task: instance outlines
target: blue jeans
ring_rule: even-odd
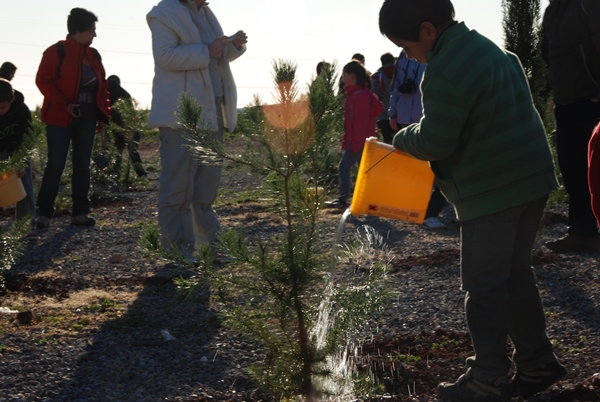
[[[35,207],[34,203],[35,198],[34,193],[32,177],[32,165],[30,160],[25,170],[25,176],[21,180],[24,187],[26,193],[26,197],[20,201],[19,200],[16,204],[15,216],[17,220],[27,216],[34,216],[35,212]]]
[[[45,168],[41,186],[37,200],[37,215],[52,218],[55,210],[55,200],[59,190],[62,174],[66,165],[70,145],[72,141],[72,201],[73,205],[72,216],[76,216],[88,214],[90,209],[89,191],[90,185],[90,164],[95,140],[96,120],[76,120],[68,127],[61,127],[50,125],[46,126],[46,132],[48,152],[48,158]]]
[[[351,169],[355,164],[360,163],[362,155],[363,150],[357,153],[352,153],[349,146],[344,152],[341,160],[339,164],[339,195],[340,199],[347,200],[350,196]]]
[[[467,365],[475,377],[482,379],[507,377],[511,364],[507,354],[507,336],[511,339],[514,346],[513,360],[518,370],[532,370],[556,360],[551,343],[547,336],[545,317],[532,263],[532,249],[547,198],[545,197],[489,215],[461,222],[461,271],[462,289],[466,291],[465,306],[468,327],[472,338],[475,355],[467,359]]]
[[[585,100],[569,105],[555,105],[554,111],[556,122],[556,147],[559,167],[562,174],[564,185],[569,197],[568,233],[583,236],[598,236],[598,228],[591,207],[591,198],[588,185],[588,175],[587,154],[589,141],[594,128],[600,120],[600,104]]]

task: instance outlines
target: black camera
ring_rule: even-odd
[[[403,93],[404,94],[413,94],[415,93],[417,89],[416,85],[412,79],[411,78],[407,78],[398,88],[399,92]]]

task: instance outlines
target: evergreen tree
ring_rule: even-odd
[[[541,54],[541,47],[542,31],[540,21],[540,0],[502,0],[504,38],[505,48],[518,56],[522,64],[528,79],[535,105],[542,118],[545,119],[548,96],[546,88],[546,67]]]

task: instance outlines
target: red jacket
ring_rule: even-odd
[[[589,143],[588,150],[588,181],[591,198],[592,210],[600,226],[600,122],[594,130]]]
[[[65,41],[61,41],[65,51],[61,63],[57,46],[53,45],[45,50],[36,76],[36,84],[44,98],[41,118],[44,123],[67,128],[73,122],[73,117],[68,113],[67,106],[71,103],[78,103],[84,54],[86,54],[99,83],[99,87],[96,99],[100,112],[100,119],[108,123],[110,112],[108,86],[105,76],[105,71],[97,52],[88,47],[84,46],[75,41],[68,35]]]
[[[376,135],[376,121],[378,116],[383,112],[384,107],[382,103],[369,89],[356,85],[352,85],[345,88],[346,93],[345,108],[344,133],[341,148],[345,151],[349,146],[352,152],[357,153],[364,148],[365,139]]]

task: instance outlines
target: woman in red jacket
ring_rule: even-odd
[[[88,216],[90,208],[89,192],[90,182],[90,164],[96,133],[104,129],[108,120],[110,111],[105,73],[99,53],[90,46],[96,34],[96,25],[97,18],[93,13],[81,8],[73,8],[70,13],[67,23],[69,33],[65,40],[51,46],[45,50],[36,76],[36,84],[44,97],[42,109],[42,121],[47,124],[46,133],[48,148],[48,159],[37,201],[36,224],[38,228],[48,228],[55,209],[55,202],[71,142],[73,171],[72,178],[72,214],[71,225],[94,226],[95,220]]]
[[[346,208],[350,194],[351,169],[356,164],[360,162],[365,141],[369,137],[376,136],[376,118],[383,112],[384,107],[381,101],[368,89],[369,77],[363,65],[358,61],[354,60],[344,66],[342,73],[342,77],[346,94],[345,107],[344,132],[341,147],[344,152],[339,165],[339,199],[332,201],[326,202],[327,207]]]

